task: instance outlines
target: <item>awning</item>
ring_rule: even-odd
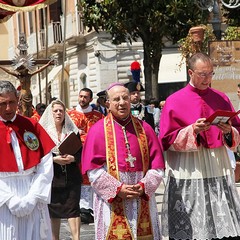
[[[160,63],[158,78],[158,82],[159,84],[168,83],[179,82],[183,82],[187,81],[187,77],[186,66],[185,62],[179,67],[180,62],[182,57],[180,53],[178,53],[170,51],[164,51]]]
[[[50,83],[58,77],[61,72],[62,66],[62,65],[58,66],[57,66],[52,69],[48,74],[48,83]],[[33,97],[34,97],[39,95],[39,87],[37,83],[36,85],[32,92]],[[45,78],[41,80],[41,91],[45,90],[46,86],[46,78]]]

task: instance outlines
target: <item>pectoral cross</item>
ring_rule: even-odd
[[[128,161],[130,163],[130,167],[134,167],[134,161],[136,161],[136,157],[134,157],[129,153],[128,152],[128,157],[125,159],[127,163]]]

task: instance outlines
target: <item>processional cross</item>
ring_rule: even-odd
[[[19,54],[17,54],[13,60],[0,60],[0,69],[1,69],[7,73],[19,79],[20,83],[21,93],[20,91],[19,103],[21,106],[22,110],[21,114],[25,116],[31,117],[32,115],[32,95],[30,87],[31,87],[31,77],[36,74],[39,73],[49,66],[54,64],[54,61],[51,59],[33,59],[32,55],[27,54],[28,43],[27,45],[26,40],[25,34],[21,33],[19,39],[19,45],[18,43]],[[35,71],[32,71],[35,65],[44,65]],[[4,65],[12,65],[13,69],[13,71],[7,68],[1,66]]]

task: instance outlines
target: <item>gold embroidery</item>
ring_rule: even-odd
[[[124,210],[124,206],[123,201],[120,197],[116,197],[110,206],[112,207],[111,220],[107,237],[110,240],[127,239],[131,240],[134,239],[127,219]],[[108,173],[114,177],[119,180],[116,141],[112,114],[110,113],[105,117],[104,122],[105,135],[106,143],[106,153]],[[138,239],[152,239],[152,231],[150,215],[149,210],[149,206],[148,202],[141,198],[139,212],[137,233]],[[135,131],[136,132],[142,156],[143,171],[145,176],[147,170],[149,166],[149,153],[148,149],[147,138],[144,130],[139,121],[135,118],[131,116]]]

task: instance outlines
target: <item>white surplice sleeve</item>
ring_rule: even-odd
[[[50,194],[51,190],[51,185],[53,177],[53,166],[52,153],[50,152],[42,158],[40,163],[37,165],[35,174],[32,180],[31,188],[30,189],[26,197],[29,199],[36,199],[36,202],[50,203],[50,198],[51,198]]]
[[[164,175],[164,171],[161,169],[149,169],[143,179],[140,180],[140,182],[144,183],[144,191],[147,196],[150,197],[154,195],[162,180]]]
[[[11,191],[8,185],[0,178],[0,207],[4,204],[11,198],[15,195],[11,192]]]
[[[33,210],[38,202],[45,203],[49,203],[50,201],[51,181],[52,183],[53,174],[52,153],[50,152],[40,160],[42,161],[37,165],[35,174],[34,174],[30,188],[27,195],[23,196],[18,204],[14,203],[17,201],[18,203],[19,199],[19,198],[15,196],[8,201],[7,204],[11,213],[19,217],[22,217],[30,214]]]
[[[42,158],[40,163],[36,166],[36,170],[32,179],[31,186],[27,194],[21,198],[17,196],[12,196],[6,203],[8,207],[12,214],[17,216],[18,217],[22,217],[30,214],[33,210],[38,202],[46,203],[50,203],[50,198],[51,184],[53,176],[53,175],[52,153],[51,152]]]
[[[107,172],[103,166],[102,168],[91,170],[87,172],[88,174],[89,179],[93,188],[93,189],[97,195],[101,197],[105,202],[108,202],[115,198],[118,192],[117,190],[121,187],[122,183],[115,178],[109,174]]]
[[[190,125],[180,130],[173,144],[171,145],[169,149],[172,151],[186,152],[197,151],[198,149],[197,138],[197,134],[194,133],[193,125]]]

